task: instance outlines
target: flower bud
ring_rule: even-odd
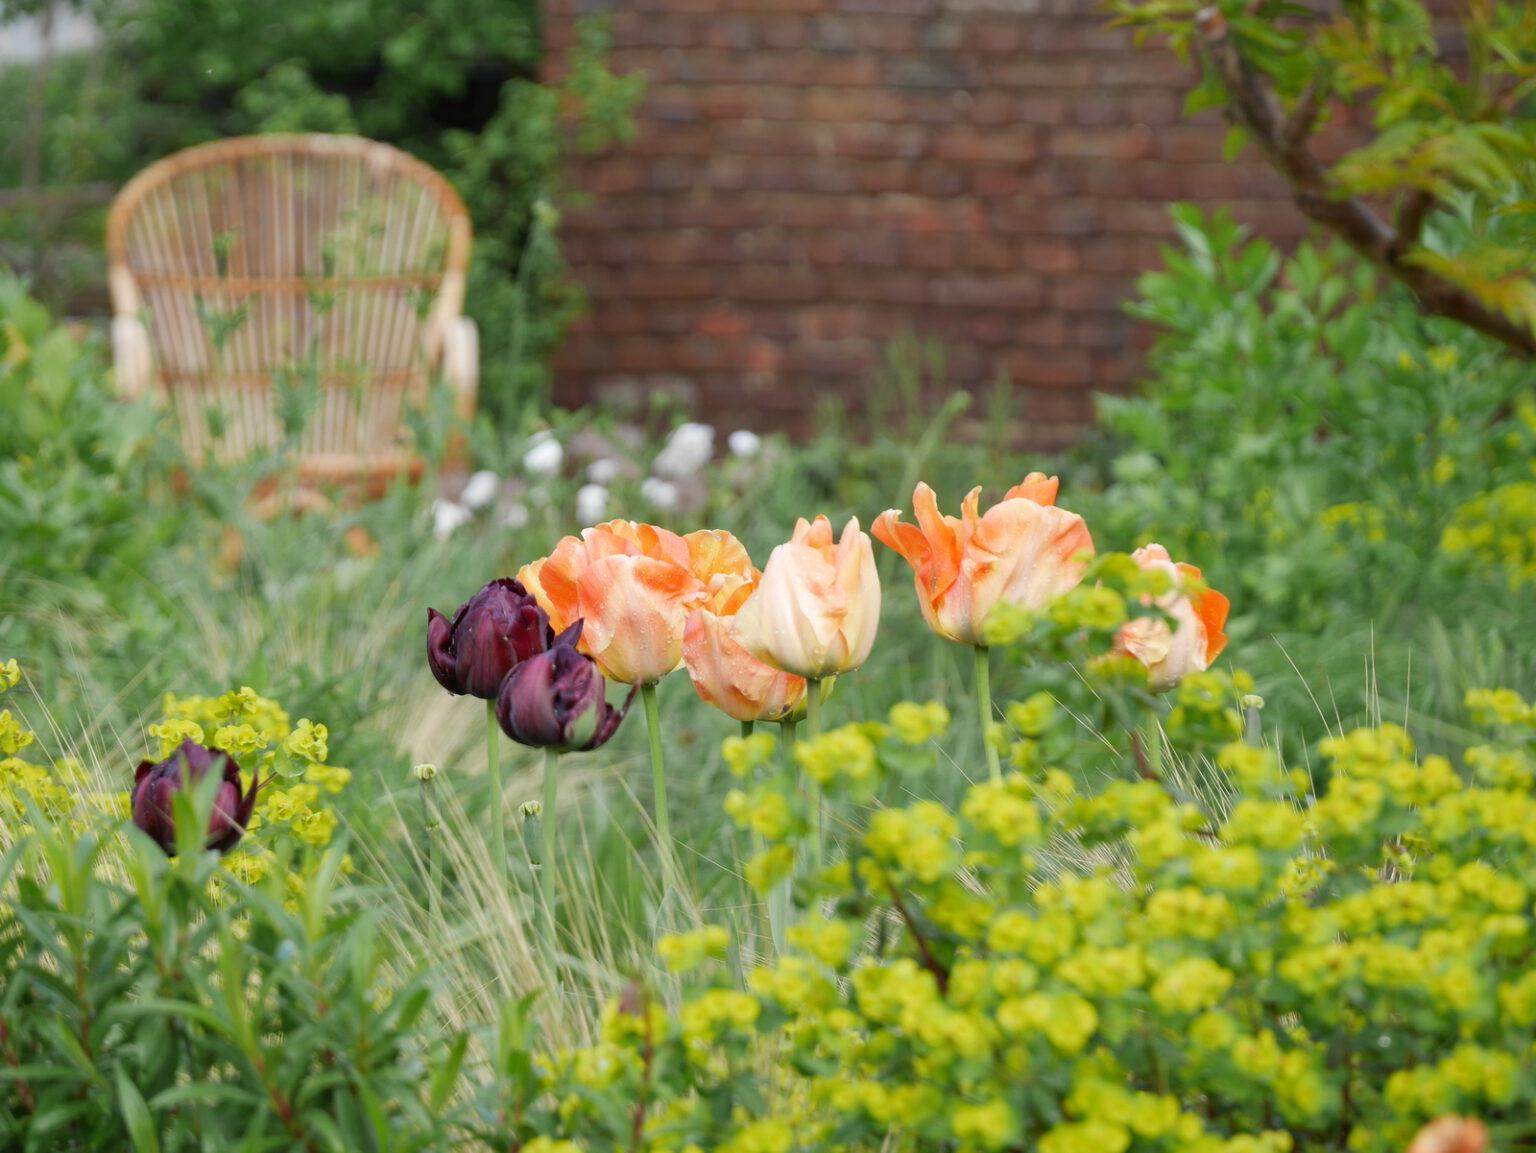
[[[435,764],[429,763],[422,763],[413,767],[413,774],[415,779],[420,782],[426,782],[432,780],[438,774],[439,770]]]
[[[145,760],[138,766],[130,801],[133,822],[171,856],[176,853],[173,795],[189,787],[195,787],[210,770],[219,769],[222,775],[210,818],[206,848],[223,853],[233,847],[241,838],[251,818],[257,791],[255,779],[243,793],[239,767],[229,755],[218,748],[207,748],[188,739],[183,741],[167,758],[157,763]]]
[[[494,699],[504,678],[517,664],[546,649],[554,637],[545,611],[518,581],[504,578],[489,582],[458,610],[451,622],[435,610],[429,609],[427,653],[430,667],[437,680],[451,693],[472,695],[487,700]]]
[[[594,660],[576,650],[583,623],[579,620],[558,636],[548,649],[517,665],[504,681],[496,700],[496,714],[503,731],[520,744],[566,751],[582,751],[597,748],[613,736],[628,709],[628,700],[621,710],[607,703],[605,697],[606,681]]]

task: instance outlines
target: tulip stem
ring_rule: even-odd
[[[665,762],[661,740],[660,722],[655,683],[644,683],[640,688],[647,723],[655,802],[655,818],[662,861],[664,886],[668,889],[674,888],[676,866],[667,803]]]
[[[541,811],[542,859],[540,870],[540,885],[547,925],[545,948],[551,971],[551,981],[555,976],[555,959],[556,934],[554,876],[557,858],[556,845],[558,770],[560,753],[551,746],[544,749],[544,767],[543,798]]]
[[[811,866],[813,874],[819,878],[823,866],[824,808],[822,790],[818,781],[807,772],[805,779],[805,786],[810,803],[810,818],[812,827],[810,839]],[[821,734],[821,716],[822,680],[818,678],[807,678],[806,691],[808,738],[814,742]]]
[[[1002,775],[998,751],[988,736],[992,721],[992,707],[990,681],[990,650],[986,645],[973,645],[977,703],[981,737],[987,760],[990,780],[993,784],[1002,782]]]
[[[497,876],[504,881],[508,862],[503,815],[503,792],[498,740],[499,726],[495,709],[496,701],[492,699],[486,701],[488,774],[489,782],[489,815],[492,833],[492,843]]]
[[[786,879],[773,886],[768,895],[768,910],[771,934],[776,957],[784,956],[787,946],[787,929],[790,917],[791,881]],[[786,761],[792,764],[797,734],[797,723],[792,721],[780,721],[781,748]]]

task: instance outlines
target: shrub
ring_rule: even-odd
[[[29,296],[24,281],[0,269],[0,409],[7,417],[0,425],[0,549],[0,570],[20,571],[36,579],[80,585],[82,577],[102,577],[116,564],[137,565],[162,539],[141,519],[139,497],[150,475],[142,448],[154,438],[154,416],[147,403],[119,406],[110,393],[105,359],[99,339],[55,323],[45,308]]]
[[[637,1139],[668,1148],[749,1151],[799,1148],[1281,1151],[1302,1148],[1401,1151],[1423,1122],[1448,1111],[1480,1116],[1520,1143],[1533,1135],[1526,1105],[1536,1088],[1536,983],[1528,972],[1536,815],[1536,710],[1511,692],[1473,695],[1472,714],[1495,735],[1461,759],[1418,755],[1404,730],[1387,724],[1324,741],[1327,774],[1316,784],[1263,747],[1228,741],[1208,765],[1221,787],[1185,792],[1168,757],[1165,778],[1105,752],[1073,763],[1053,755],[1077,748],[1067,710],[1033,708],[1011,748],[1018,772],[965,788],[957,806],[890,793],[892,777],[911,768],[902,723],[852,725],[801,748],[848,821],[848,856],[806,885],[790,953],[748,974],[743,991],[707,959],[725,943],[722,929],[704,929],[662,941],[663,953],[680,970],[714,969],[672,1011],[637,984],[609,1008],[599,1044],[555,1056],[522,1083],[515,1137],[544,1148],[596,1148]],[[763,797],[739,810],[778,855],[793,853],[801,823],[761,820],[772,799],[798,807],[801,798],[771,778]],[[1238,703],[1214,678],[1202,678],[1176,707],[1220,718]],[[1116,692],[1099,657],[1078,668],[1098,696]]]
[[[1158,326],[1149,376],[1139,396],[1100,398],[1101,432],[1078,457],[1103,492],[1080,501],[1091,522],[1123,540],[1157,540],[1201,559],[1215,586],[1230,591],[1239,615],[1231,630],[1239,640],[1276,636],[1290,656],[1263,649],[1246,657],[1268,692],[1281,692],[1293,721],[1306,723],[1305,691],[1336,698],[1345,717],[1363,717],[1368,678],[1325,684],[1326,670],[1378,663],[1380,683],[1399,686],[1408,680],[1408,652],[1440,628],[1503,632],[1525,607],[1509,585],[1522,560],[1508,542],[1525,530],[1517,500],[1536,450],[1526,370],[1494,342],[1450,322],[1424,319],[1399,289],[1382,289],[1342,251],[1303,243],[1289,257],[1219,213],[1208,217],[1188,205],[1174,210],[1181,244],[1165,251],[1165,267],[1142,278],[1132,312]],[[1453,708],[1464,686],[1440,689],[1429,680],[1431,707]],[[1475,543],[1489,517],[1500,519],[1498,555]],[[1507,671],[1524,687],[1532,671],[1522,664]]]

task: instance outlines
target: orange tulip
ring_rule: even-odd
[[[592,656],[610,679],[631,684],[654,683],[681,663],[683,631],[690,613],[754,575],[745,550],[726,532],[704,532],[684,537],[652,525],[616,520],[584,530],[581,537],[565,537],[549,556],[524,567],[518,577],[545,610],[558,633],[580,619],[585,622],[579,648]]]
[[[1123,626],[1117,644],[1148,669],[1149,687],[1158,693],[1173,688],[1189,673],[1206,670],[1228,643],[1223,629],[1231,604],[1225,595],[1203,586],[1201,570],[1189,564],[1173,563],[1165,547],[1152,543],[1131,554],[1143,569],[1164,571],[1170,578],[1171,590],[1155,598],[1144,598],[1145,603],[1154,604],[1174,620],[1172,628],[1167,620],[1151,617],[1134,618]],[[1191,597],[1191,583],[1198,590]]]
[[[1037,611],[1078,584],[1095,548],[1082,516],[1054,507],[1059,480],[1036,472],[1008,491],[1000,502],[979,515],[980,488],[972,489],[963,502],[961,519],[939,514],[935,493],[926,483],[919,483],[912,498],[917,525],[902,524],[900,510],[887,510],[872,525],[873,535],[900,554],[913,569],[920,607],[927,623],[939,635],[967,645],[985,645],[983,623],[996,604],[1010,604]]]
[[[684,661],[699,697],[740,722],[791,720],[802,708],[806,691],[806,679],[772,667],[751,654],[736,636],[737,617],[734,613],[722,615],[704,609],[693,611],[686,624],[683,645]]]
[[[817,679],[857,669],[869,655],[878,626],[881,594],[869,537],[859,529],[857,518],[851,519],[835,544],[829,520],[821,515],[811,524],[800,518],[790,541],[774,548],[757,587],[737,612],[736,636],[746,650],[777,669],[800,676]]]

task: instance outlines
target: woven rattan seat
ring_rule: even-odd
[[[462,313],[472,230],[467,212],[454,188],[430,166],[388,145],[355,137],[327,135],[271,135],[231,139],[182,151],[141,171],[116,197],[106,225],[118,389],[129,397],[150,391],[174,408],[185,450],[194,463],[239,461],[270,455],[288,442],[305,481],[378,480],[420,467],[408,434],[407,410],[423,403],[437,373],[455,390],[456,410],[467,419],[474,413],[479,350],[475,327]]]

